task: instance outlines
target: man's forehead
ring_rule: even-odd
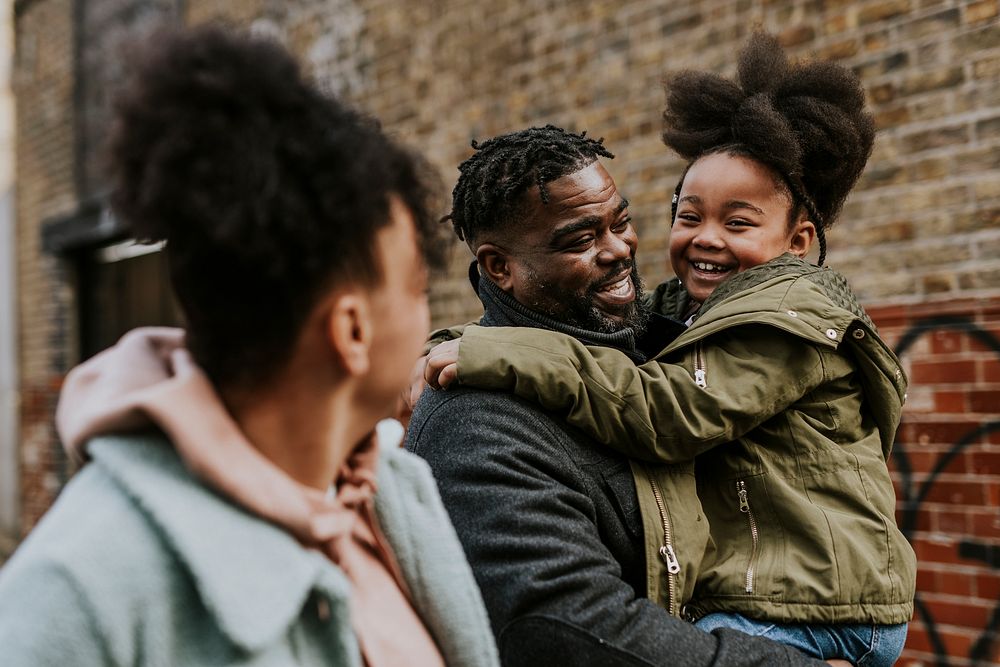
[[[534,193],[542,215],[560,215],[579,208],[608,205],[617,206],[621,198],[613,179],[600,161],[595,161],[576,171],[545,183],[548,202],[543,205],[539,192]]]

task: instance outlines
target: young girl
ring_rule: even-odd
[[[821,264],[825,254],[824,230],[831,225],[870,155],[874,131],[856,75],[829,62],[790,66],[775,39],[757,34],[740,57],[738,83],[707,73],[685,72],[671,79],[663,141],[690,162],[675,192],[670,256],[677,279],[660,286],[650,300],[652,309],[687,322],[690,327],[652,361],[638,367],[614,349],[585,347],[570,337],[536,329],[466,328],[457,353],[430,353],[427,376],[456,374],[462,384],[512,391],[557,412],[608,445],[636,458],[658,461],[696,460],[699,496],[709,520],[714,547],[702,566],[695,594],[685,610],[702,628],[731,627],[791,644],[821,659],[843,658],[859,665],[892,665],[902,649],[913,604],[916,558],[894,521],[894,495],[886,464],[900,416],[906,382],[897,359],[882,341],[841,276],[802,260],[818,237]]]

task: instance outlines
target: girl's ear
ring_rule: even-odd
[[[499,246],[488,242],[480,245],[476,251],[477,262],[487,277],[503,290],[508,292],[512,290],[513,280],[510,261],[506,251]]]
[[[370,350],[372,339],[372,330],[371,311],[367,298],[359,292],[348,291],[335,298],[327,319],[327,338],[335,358],[348,375],[358,377],[367,373],[371,366]]]
[[[816,228],[813,222],[807,219],[797,222],[790,236],[788,251],[798,257],[803,258],[807,255],[816,236]]]

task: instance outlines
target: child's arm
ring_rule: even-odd
[[[465,324],[456,325],[432,331],[428,337],[423,350],[423,356],[427,355],[431,349],[444,342],[461,338],[465,329],[469,326],[478,324],[478,321],[472,321]]]
[[[745,325],[713,336],[672,363],[656,360],[637,366],[624,354],[612,348],[586,346],[568,335],[531,328],[467,327],[459,345],[457,376],[460,383],[487,389],[510,391],[561,415],[602,443],[635,458],[656,461],[684,461],[712,447],[732,441],[783,410],[824,381],[824,369],[819,350],[802,339],[763,325]],[[705,375],[696,374],[696,364]]]

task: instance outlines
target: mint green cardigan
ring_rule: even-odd
[[[227,502],[192,478],[162,435],[100,437],[87,448],[93,460],[66,487],[57,502],[0,572],[0,653],[5,667],[56,665],[315,665],[362,666],[348,614],[349,582],[343,573],[321,554],[302,548],[289,534]],[[376,508],[381,526],[394,551],[416,607],[449,665],[487,666],[499,664],[490,625],[471,572],[425,463],[394,447],[381,452]]]

